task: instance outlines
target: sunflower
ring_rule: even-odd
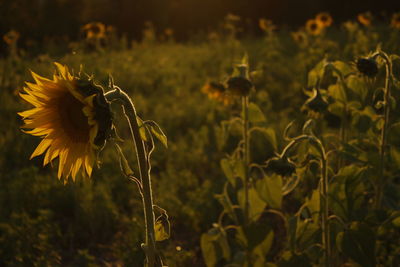
[[[391,24],[392,27],[398,29],[400,29],[400,11],[399,13],[395,13],[392,15]]]
[[[321,34],[322,31],[324,27],[318,20],[314,19],[311,19],[307,21],[306,25],[306,29],[309,34],[317,36],[317,35]]]
[[[7,44],[8,45],[10,46],[16,43],[20,36],[18,32],[14,30],[10,30],[10,31],[6,33],[3,37],[3,39]]]
[[[212,82],[214,81],[206,83],[202,88],[201,91],[208,96],[209,99],[213,99],[224,104],[225,106],[230,105],[233,101],[232,97],[228,94],[226,89],[224,85],[218,82]]]
[[[105,38],[106,31],[106,27],[103,23],[97,22],[92,22],[83,26],[82,29],[84,32],[86,36],[86,39],[90,40],[95,39],[100,39]]]
[[[259,21],[259,28],[265,32],[270,32],[275,30],[276,28],[276,27],[271,20],[266,19],[264,18],[260,18]]]
[[[74,181],[78,172],[82,167],[82,176],[91,175],[97,152],[103,147],[110,134],[112,126],[111,114],[108,103],[104,96],[102,88],[94,84],[91,78],[85,79],[71,75],[66,66],[55,63],[58,71],[51,80],[32,72],[35,83],[26,82],[25,93],[19,96],[35,107],[29,110],[18,113],[23,119],[25,124],[21,127],[29,130],[23,131],[43,139],[32,154],[31,158],[45,153],[43,165],[47,164],[59,156],[58,178],[65,177],[66,181],[71,174]]]
[[[366,12],[364,13],[358,14],[357,19],[359,22],[361,24],[368,27],[369,26],[371,25],[373,18],[372,14],[370,12]]]
[[[330,14],[326,12],[322,12],[318,14],[317,13],[316,20],[324,27],[329,27],[333,22],[333,20]]]

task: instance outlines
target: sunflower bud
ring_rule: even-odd
[[[320,113],[325,112],[329,104],[327,103],[329,102],[325,101],[319,91],[320,90],[314,89],[314,95],[305,102],[304,106],[310,110]]]
[[[372,78],[376,76],[378,72],[378,68],[377,63],[373,58],[358,58],[356,62],[356,66],[359,72],[368,77]]]
[[[285,156],[281,157],[274,157],[268,160],[266,164],[266,171],[268,172],[277,174],[283,176],[290,176],[295,172],[296,168],[296,166]]]

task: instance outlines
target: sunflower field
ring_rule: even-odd
[[[96,21],[81,27],[81,40],[60,43],[49,41],[32,52],[19,45],[20,34],[13,29],[2,37],[8,52],[0,60],[0,266],[168,266],[172,267],[267,266],[400,266],[400,63],[400,12],[386,22],[378,21],[368,12],[342,24],[335,23],[329,13],[320,13],[297,29],[281,28],[268,19],[259,19],[260,38],[243,34],[243,19],[231,14],[226,16],[218,30],[196,35],[186,42],[176,42],[172,28],[159,33],[151,23],[146,24],[141,41],[130,41],[111,26]]]

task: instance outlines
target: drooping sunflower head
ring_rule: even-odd
[[[392,16],[391,22],[391,26],[396,29],[400,29],[400,12],[398,13],[394,13]]]
[[[370,13],[372,12],[363,12],[365,13],[358,14],[357,19],[359,23],[367,27],[371,25],[373,18],[372,14]]]
[[[330,27],[333,22],[333,20],[330,14],[326,12],[322,12],[318,14],[317,14],[316,18],[317,22],[318,22],[324,27]]]
[[[306,31],[310,34],[316,36],[321,34],[324,28],[324,27],[318,20],[314,19],[311,19],[306,22]]]
[[[111,132],[112,126],[112,118],[108,101],[105,99],[103,89],[94,83],[92,79],[71,75],[66,66],[56,63],[57,71],[52,80],[40,76],[32,72],[35,83],[27,82],[23,92],[19,96],[35,107],[29,110],[18,113],[22,118],[25,124],[22,126],[28,134],[41,137],[42,140],[33,153],[31,158],[45,153],[43,165],[47,164],[58,157],[59,159],[58,178],[64,177],[66,180],[71,175],[74,181],[81,168],[83,175],[91,175],[97,152],[102,149]]]

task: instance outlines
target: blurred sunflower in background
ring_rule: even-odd
[[[208,82],[202,87],[201,91],[208,96],[209,99],[212,99],[222,103],[226,106],[232,104],[233,100],[231,96],[227,94],[227,90],[224,85],[218,82]]]
[[[391,26],[396,29],[400,29],[400,12],[398,13],[394,13],[392,16],[391,22]]]
[[[310,34],[316,36],[321,34],[324,28],[324,27],[318,20],[314,19],[311,19],[306,22],[306,31]]]
[[[15,45],[18,40],[20,36],[20,35],[17,31],[13,30],[8,31],[3,37],[4,42],[8,45],[10,46]]]
[[[357,19],[359,23],[367,27],[371,25],[373,18],[372,14],[369,12],[366,12],[358,14]]]
[[[324,27],[328,27],[332,25],[333,21],[333,20],[330,14],[326,12],[322,12],[318,14],[317,15],[315,19],[318,23]]]
[[[291,35],[293,39],[298,45],[302,46],[306,44],[307,44],[307,36],[305,32],[303,31],[298,31],[296,32],[292,32]]]
[[[29,110],[18,113],[23,119],[25,124],[21,128],[31,129],[24,132],[43,139],[32,154],[31,158],[45,153],[43,164],[44,166],[59,156],[58,178],[64,177],[66,181],[71,174],[73,181],[82,167],[82,176],[91,175],[96,156],[96,151],[101,150],[110,134],[112,126],[112,119],[109,104],[104,96],[103,89],[99,86],[94,84],[91,78],[85,79],[71,75],[66,66],[56,63],[57,71],[52,80],[40,76],[32,71],[35,83],[26,82],[25,93],[20,93],[20,97],[35,107]]]
[[[85,34],[86,39],[91,40],[95,39],[96,40],[105,38],[106,30],[106,28],[104,24],[100,22],[92,22],[87,24],[82,27],[82,30]]]
[[[260,18],[259,21],[259,28],[265,32],[271,32],[275,30],[276,28],[276,27],[271,20],[266,19],[264,18]]]

